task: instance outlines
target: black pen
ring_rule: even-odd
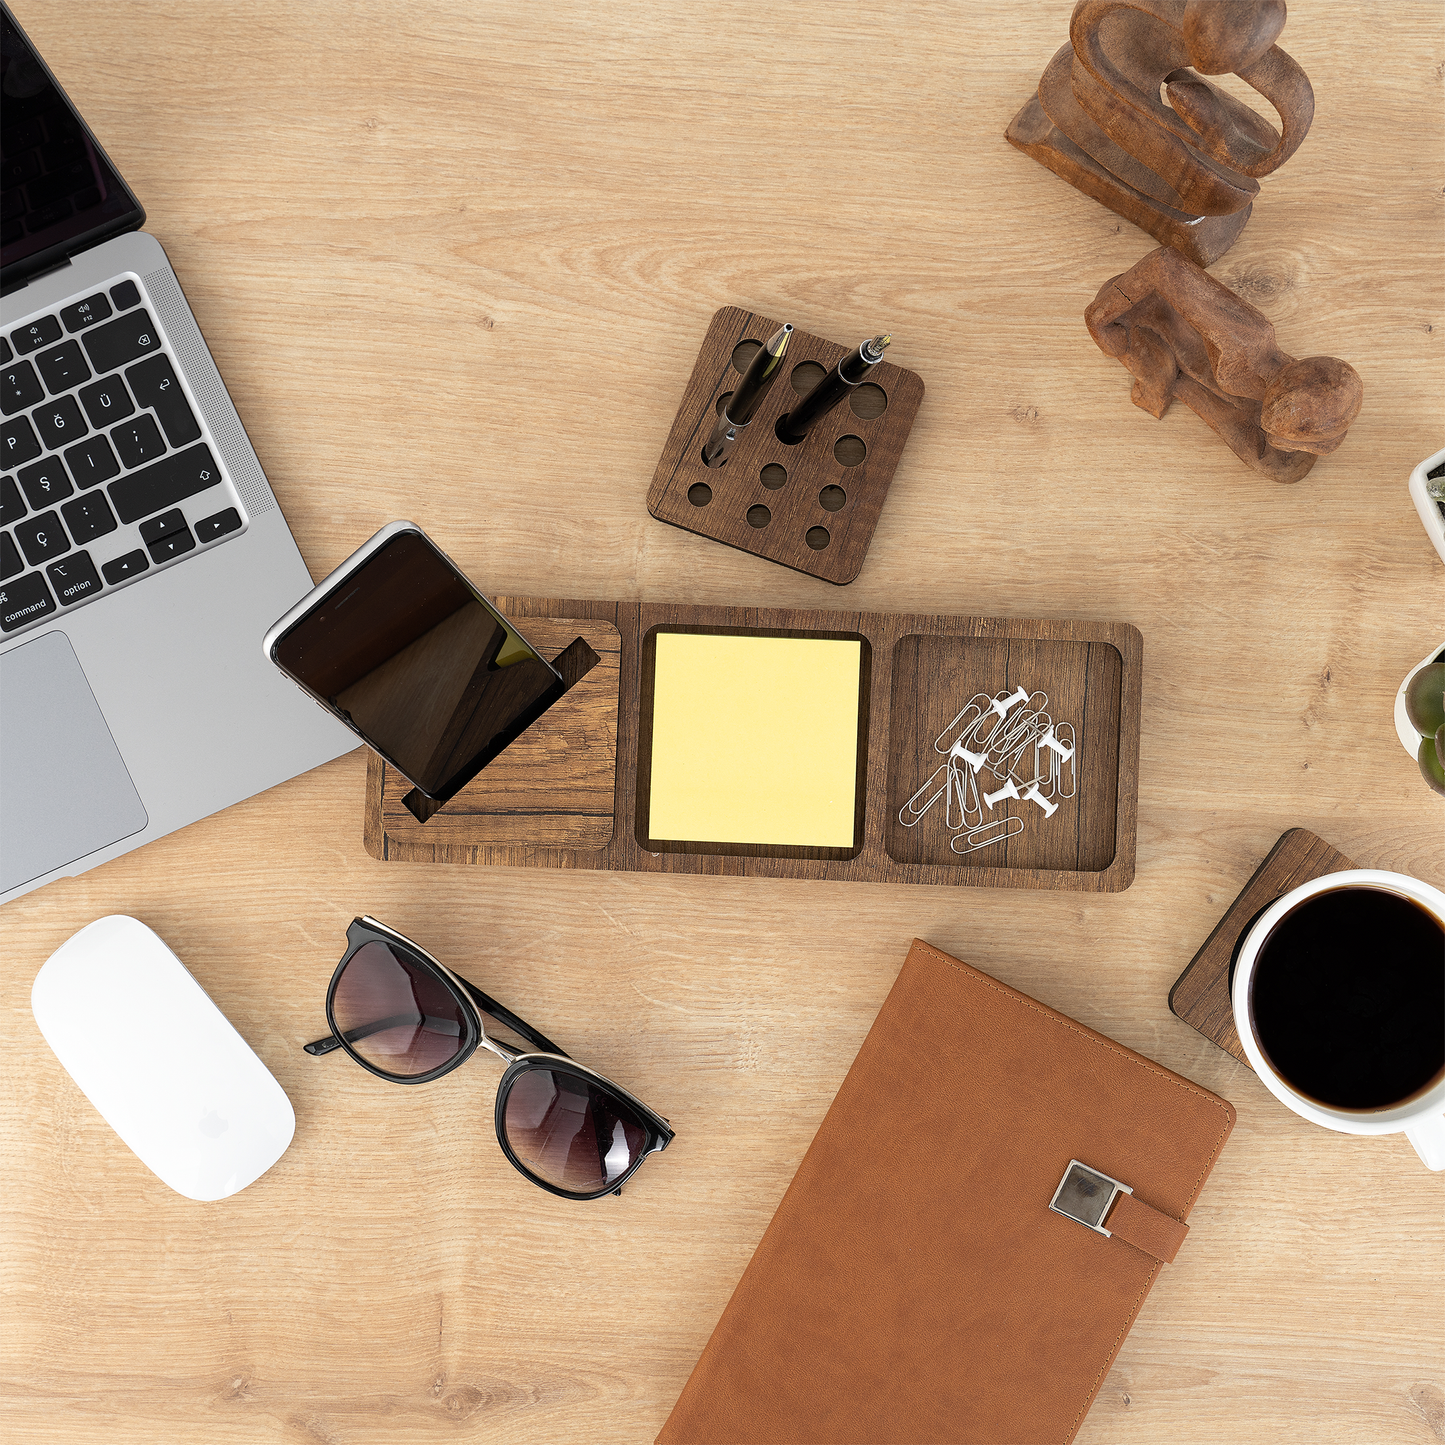
[[[756,353],[737,387],[720,411],[711,435],[702,453],[704,463],[712,469],[721,466],[733,450],[740,434],[746,428],[780,371],[793,326],[789,323],[781,327]]]
[[[847,395],[863,382],[891,342],[891,334],[883,334],[865,341],[819,381],[791,412],[779,419],[778,437],[789,445],[800,443],[815,424],[825,416]]]

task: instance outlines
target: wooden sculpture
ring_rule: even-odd
[[[1273,327],[1261,312],[1174,250],[1163,246],[1105,284],[1084,314],[1091,336],[1104,352],[1119,359],[1133,376],[1132,400],[1159,419],[1177,397],[1214,429],[1246,464],[1280,482],[1298,482],[1321,456],[1336,450],[1361,407],[1363,390],[1359,376],[1347,362],[1328,356],[1294,358],[1278,349]]]
[[[1271,173],[1292,155],[1308,132],[1314,109],[1312,87],[1299,65],[1273,42],[1285,25],[1286,0],[1079,0],[1070,23],[1070,41],[1051,60],[1036,91],[1007,128],[1006,139],[1079,189],[1204,267],[1226,253],[1249,220],[1260,177]],[[1201,77],[1233,72],[1274,106],[1283,123],[1283,135],[1249,107]],[[1162,84],[1170,104],[1160,101]]]

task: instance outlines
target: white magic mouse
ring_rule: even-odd
[[[137,1157],[171,1189],[196,1201],[216,1201],[246,1188],[282,1156],[294,1136],[295,1114],[283,1089],[178,958],[150,928],[130,916],[112,915],[95,921],[71,937],[43,964],[32,987],[32,1009],[42,1035],[85,1095]]]

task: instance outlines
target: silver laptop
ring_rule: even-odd
[[[74,875],[353,749],[357,739],[263,659],[259,640],[313,583],[160,244],[138,230],[145,214],[4,7],[0,141],[3,152],[3,235],[0,241],[0,664],[0,904],[58,877]]]

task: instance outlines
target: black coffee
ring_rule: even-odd
[[[1259,1043],[1273,1067],[1298,1091],[1333,1108],[1369,1110],[1400,1104],[1430,1085],[1445,1069],[1445,929],[1427,910],[1399,895],[1369,887],[1347,887],[1314,895],[1285,916],[1268,935],[1257,959],[1251,988],[1251,1007]]]

